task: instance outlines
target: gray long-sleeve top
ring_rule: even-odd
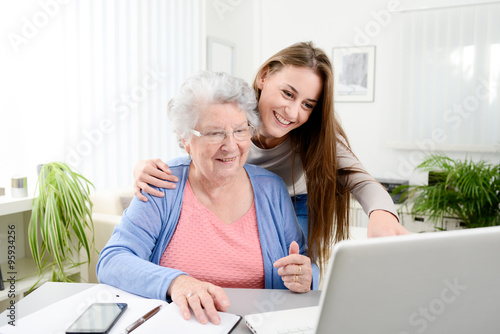
[[[366,172],[355,173],[345,177],[344,184],[348,183],[353,185],[352,194],[360,204],[367,215],[376,210],[384,210],[389,212],[398,217],[397,212],[392,199],[383,186],[367,173],[360,162],[346,145],[342,137],[337,142],[337,159],[339,168],[351,168]],[[300,158],[296,153],[292,179],[292,172],[291,157],[292,151],[290,138],[275,147],[270,149],[261,149],[252,143],[247,161],[247,163],[255,164],[272,172],[280,176],[284,181],[287,186],[290,196],[298,195],[307,193],[306,181]]]

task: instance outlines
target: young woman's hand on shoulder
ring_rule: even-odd
[[[148,198],[142,194],[140,190],[157,197],[164,197],[163,193],[152,188],[150,185],[162,188],[168,188],[173,189],[177,187],[173,182],[178,182],[178,178],[172,175],[168,165],[159,159],[153,159],[149,160],[142,160],[137,163],[134,169],[134,193],[140,200],[146,202]]]

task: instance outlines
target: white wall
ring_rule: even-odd
[[[262,25],[261,56],[260,63],[279,50],[298,41],[313,41],[331,56],[333,47],[352,45],[376,45],[375,98],[374,103],[336,103],[336,108],[346,131],[354,152],[372,175],[379,178],[409,179],[414,184],[424,179],[426,175],[415,175],[412,170],[421,160],[430,145],[419,145],[424,149],[402,150],[392,149],[386,144],[391,141],[398,113],[402,112],[400,97],[404,85],[400,77],[399,31],[398,26],[402,18],[401,14],[390,14],[387,9],[407,5],[397,0],[358,0],[344,1],[312,0],[307,2],[298,0],[267,0],[262,2],[260,21]],[[498,154],[477,154],[470,152],[447,152],[453,158],[463,158],[467,155],[475,159],[484,158],[498,163],[500,159]],[[413,6],[418,6],[418,2],[413,2]]]
[[[244,0],[211,0],[206,2],[206,36],[229,42],[235,46],[235,61],[233,74],[244,79],[250,84],[252,81],[257,69],[255,57],[258,52],[259,38],[258,34],[259,30],[258,26],[259,18],[255,15],[260,5],[260,1]]]

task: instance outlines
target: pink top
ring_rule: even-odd
[[[258,231],[255,202],[244,216],[228,226],[197,200],[188,180],[186,184],[180,216],[175,232],[160,260],[160,266],[178,269],[197,279],[208,282],[224,288],[254,288],[261,289],[265,288],[263,258]]]

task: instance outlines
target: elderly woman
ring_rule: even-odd
[[[150,196],[146,203],[135,198],[123,215],[122,221],[101,253],[97,268],[99,281],[145,297],[170,300],[176,303],[187,320],[190,316],[189,307],[201,323],[211,322],[217,324],[220,320],[216,310],[225,311],[229,305],[229,299],[222,288],[287,288],[295,292],[306,292],[317,287],[316,267],[313,281],[311,261],[304,255],[307,251],[303,234],[298,224],[287,189],[281,178],[261,168],[246,164],[253,129],[258,126],[259,118],[255,111],[256,104],[255,93],[244,81],[222,73],[203,72],[189,79],[183,84],[177,97],[169,103],[169,116],[173,126],[190,158],[181,159],[170,165],[171,171],[180,179],[176,190],[159,189],[165,193],[163,198]]]

